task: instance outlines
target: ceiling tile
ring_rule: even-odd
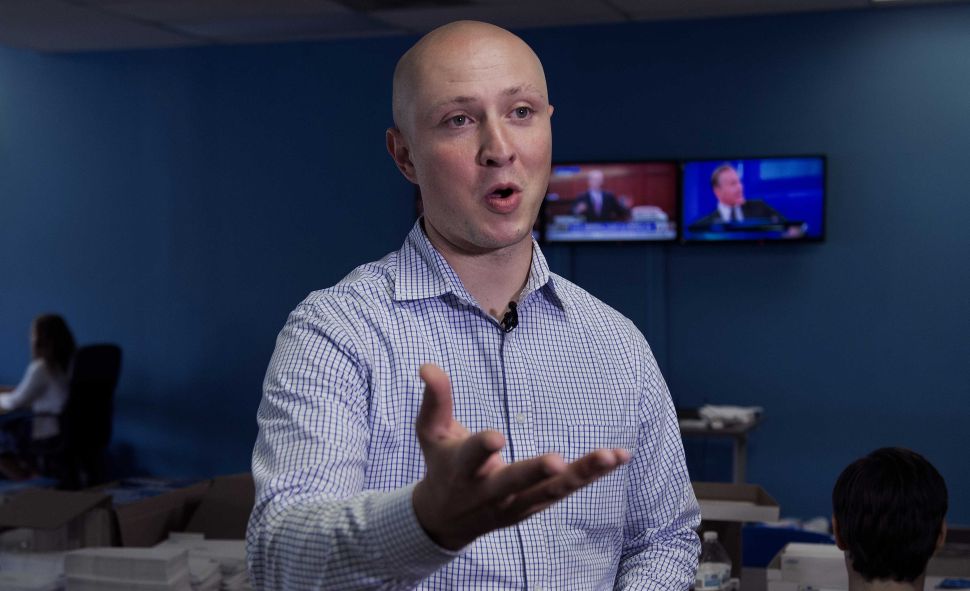
[[[0,3],[0,44],[12,47],[48,52],[103,50],[126,48],[169,47],[201,44],[202,40],[184,36],[149,25],[135,22],[96,10],[55,0],[5,0]]]
[[[320,39],[327,38],[378,36],[402,33],[398,29],[364,15],[347,12],[315,16],[236,19],[173,23],[171,26],[190,34],[218,40],[222,42],[243,42]]]
[[[230,19],[291,17],[338,13],[352,13],[349,9],[335,2],[327,0],[208,0],[204,1],[194,0],[96,0],[100,9],[134,18],[155,21],[167,21],[230,20]]]
[[[610,0],[617,8],[637,20],[653,20],[714,17],[759,14],[847,9],[869,6],[869,0],[712,0],[692,0],[688,2],[680,0]]]
[[[603,3],[583,0],[538,0],[529,2],[504,3],[494,2],[466,7],[420,8],[401,10],[384,10],[371,12],[373,16],[396,26],[415,32],[425,32],[454,20],[466,19],[486,21],[501,26],[514,29],[547,26],[606,23],[625,20],[622,14]]]
[[[820,10],[829,10],[954,2],[968,2],[964,0],[903,0],[875,5],[869,0],[0,0],[0,45],[47,51],[84,51],[89,50],[164,47],[233,42],[292,41],[341,37],[364,37],[423,32],[457,19],[479,19],[514,29],[641,20],[685,19]]]

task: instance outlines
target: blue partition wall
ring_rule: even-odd
[[[630,316],[647,333],[679,406],[715,403],[765,406],[767,419],[751,439],[749,477],[778,498],[785,516],[827,515],[830,487],[842,465],[880,445],[905,445],[928,455],[951,483],[951,521],[970,523],[970,476],[960,436],[970,414],[970,268],[964,260],[969,252],[970,186],[970,5],[930,7],[523,31],[545,63],[553,105],[556,161],[827,154],[828,204],[825,243],[778,245],[553,245],[546,250],[552,266]],[[399,246],[413,218],[413,193],[384,152],[383,133],[390,120],[390,79],[396,59],[413,37],[323,43],[58,55],[0,49],[0,383],[17,381],[27,361],[27,327],[35,313],[58,310],[68,318],[80,342],[112,341],[122,344],[126,353],[118,397],[114,454],[133,470],[188,477],[246,470],[256,431],[254,418],[266,364],[286,315],[309,291],[332,284],[357,265]],[[730,471],[713,445],[711,454],[691,463],[697,478],[726,476]]]

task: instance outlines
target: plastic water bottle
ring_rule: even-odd
[[[713,531],[703,532],[703,540],[695,582],[694,591],[718,591],[726,586],[730,579],[732,564],[726,550],[719,542],[717,532]]]

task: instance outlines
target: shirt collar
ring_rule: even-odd
[[[465,289],[456,273],[431,243],[424,232],[420,218],[412,228],[399,252],[393,300],[400,301],[422,299],[436,297],[449,293],[470,304],[475,304],[475,300]],[[533,240],[532,260],[529,275],[519,301],[521,302],[534,292],[541,291],[548,293],[550,299],[561,307],[562,301],[555,292],[554,277],[550,272],[548,264],[537,243]]]

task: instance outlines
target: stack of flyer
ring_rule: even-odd
[[[193,579],[193,590],[200,591],[209,587],[195,587],[195,579],[203,575],[201,569],[203,564],[211,563],[217,565],[222,585],[213,588],[222,591],[249,591],[253,589],[249,580],[246,568],[246,557],[245,540],[206,540],[203,534],[193,533],[171,533],[166,541],[155,547],[181,548],[188,551],[190,559],[190,569]]]
[[[49,574],[26,572],[0,572],[0,589],[7,591],[61,591],[63,588],[60,577],[57,573]]]
[[[223,582],[219,564],[212,560],[204,558],[198,558],[190,555],[189,560],[190,582],[193,591],[218,591],[222,588]]]
[[[118,547],[96,547],[72,551],[66,555],[64,565],[68,591],[192,591],[188,552],[183,548],[171,547],[138,548]]]
[[[768,591],[843,591],[848,589],[848,577],[845,561],[845,554],[833,544],[807,543],[792,543],[787,544],[776,556],[768,567],[766,574]]]
[[[0,590],[7,591],[62,591],[64,587],[63,574],[64,552],[52,552],[48,553],[0,550]]]
[[[9,577],[16,575],[21,578],[8,581],[0,575],[0,591],[57,591],[62,588],[57,584],[62,572],[66,578],[66,591],[253,591],[246,568],[245,542],[241,540],[206,540],[202,534],[172,533],[168,540],[150,548],[122,547],[96,547],[81,549],[63,554],[63,569],[58,565],[48,569],[33,568],[26,572],[14,573],[0,572]],[[30,576],[45,571],[51,573],[46,580]]]

